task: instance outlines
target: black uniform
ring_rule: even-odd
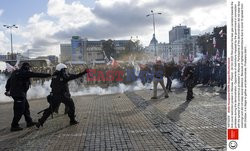
[[[43,116],[37,121],[39,122],[37,126],[38,128],[44,124],[44,123],[51,114],[57,109],[60,104],[60,103],[64,103],[68,108],[68,115],[70,119],[70,123],[73,124],[74,124],[78,121],[75,120],[75,106],[70,94],[68,84],[69,81],[72,80],[76,79],[82,76],[87,73],[85,69],[85,71],[78,74],[67,74],[65,70],[60,70],[62,71],[56,71],[53,75],[51,84],[52,92],[49,101],[50,99],[50,106],[46,109],[44,111]]]
[[[189,101],[194,98],[193,95],[193,88],[195,84],[194,79],[194,68],[191,66],[187,66],[186,68],[185,66],[184,72],[183,76],[184,75],[185,82],[187,89],[187,95],[186,100]]]
[[[171,77],[174,71],[174,65],[172,64],[168,65],[165,65],[165,75],[167,79],[166,89],[170,92],[171,92],[172,81]]]
[[[29,104],[26,98],[28,89],[29,89],[31,82],[30,83],[30,78],[35,77],[39,77],[44,78],[52,76],[50,74],[38,73],[30,72],[28,68],[22,68],[18,70],[16,70],[12,73],[10,78],[9,78],[5,87],[6,87],[6,92],[9,92],[11,97],[14,99],[14,105],[13,109],[14,111],[14,115],[13,120],[11,125],[13,130],[16,128],[20,128],[18,123],[23,115],[24,115],[27,125],[28,126],[29,126],[33,123],[32,119],[30,115]]]

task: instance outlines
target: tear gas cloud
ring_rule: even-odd
[[[205,56],[201,53],[196,53],[196,57],[194,58],[193,63],[197,63],[199,60],[204,59],[206,58],[204,58]]]
[[[82,84],[78,84],[77,81],[70,81],[69,86],[72,96],[91,95],[103,95],[108,94],[123,93],[129,91],[143,90],[148,89],[152,89],[153,87],[153,83],[148,83],[144,85],[142,84],[140,80],[138,80],[130,84],[125,85],[127,84],[119,83],[118,85],[105,88],[103,88],[99,86],[91,86],[87,87]],[[32,85],[27,94],[27,98],[29,99],[33,99],[44,98],[49,94],[51,90],[50,85],[51,81],[45,81],[43,85],[39,84]],[[4,95],[5,90],[5,86],[7,79],[4,75],[0,75],[0,102],[8,102],[13,101],[13,99]],[[175,88],[179,88],[183,85],[177,80],[175,78],[172,82],[172,87]],[[164,81],[165,85],[167,81],[165,77]],[[157,88],[162,89],[160,85],[160,83]]]
[[[1,75],[0,76],[0,102],[8,102],[12,100],[11,98],[4,95],[5,91],[5,86],[7,79],[5,76]]]
[[[120,83],[114,86],[110,86],[106,88],[103,88],[97,85],[93,86],[85,86],[84,84],[80,83],[76,80],[69,82],[69,86],[71,93],[72,96],[91,95],[103,95],[108,94],[123,93],[128,91],[132,91],[149,89],[153,89],[153,82],[143,85],[140,80],[138,80],[130,84],[128,84]],[[43,85],[39,84],[32,84],[31,88],[28,90],[27,97],[28,99],[32,99],[45,98],[51,91],[50,85],[51,81],[50,79],[49,81],[45,81]],[[8,102],[13,101],[13,99],[4,95],[5,90],[5,86],[7,79],[4,75],[0,75],[0,102]],[[129,58],[129,62],[134,68],[135,75],[138,76],[140,72],[140,68],[137,61],[135,57],[131,55]],[[144,64],[148,62],[154,62],[155,58],[154,57],[146,56],[146,58],[144,58],[139,62]],[[178,88],[182,87],[182,84],[177,80],[175,78],[172,82],[172,88]],[[165,79],[164,77],[164,84],[166,85],[167,81],[166,77]],[[157,88],[162,89],[159,83]],[[6,67],[5,62],[2,66],[2,67]]]

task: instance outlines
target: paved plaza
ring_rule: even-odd
[[[10,124],[13,116],[12,103],[0,104],[0,150],[28,150],[32,151],[39,150],[92,150],[146,150],[151,151],[156,150],[179,151],[196,151],[226,150],[226,95],[218,88],[199,86],[194,89],[194,99],[190,102],[185,102],[186,93],[186,89],[175,89],[169,94],[169,98],[165,99],[162,90],[158,91],[159,100],[151,100],[152,94],[152,90],[146,90],[127,92],[120,94],[79,96],[73,97],[76,107],[76,111],[77,119],[80,123],[78,125],[70,126],[68,116],[63,114],[64,105],[61,105],[59,114],[55,114],[53,119],[50,117],[46,123],[39,130],[35,127],[27,128],[19,132],[10,132]],[[35,121],[40,117],[37,113],[48,106],[46,99],[38,99],[36,100],[30,100],[30,107],[32,116]],[[26,126],[23,118],[20,123],[22,127]]]

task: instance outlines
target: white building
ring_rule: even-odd
[[[164,61],[168,62],[173,60],[176,62],[180,62],[178,61],[184,58],[186,58],[191,54],[194,58],[196,54],[196,52],[199,52],[200,50],[197,43],[198,36],[192,36],[190,35],[190,31],[191,29],[186,26],[175,26],[177,27],[173,27],[169,34],[170,43],[158,43],[154,36],[150,42],[149,46],[145,48],[146,52],[149,53],[154,54],[155,52],[155,47],[154,43],[156,43],[156,55],[162,57]]]
[[[151,40],[149,44],[149,46],[145,47],[145,51],[148,53],[155,54],[155,52],[157,56],[158,54],[158,43],[157,39],[156,39],[154,34],[153,33],[153,38]]]
[[[83,39],[79,36],[72,36],[71,41],[72,57],[72,61],[83,61],[84,59],[84,55],[85,51],[84,53],[85,48],[84,41],[85,43],[86,39]]]
[[[65,62],[73,60],[72,59],[72,51],[71,44],[60,44],[60,52],[61,50],[60,57],[60,62]]]
[[[169,43],[171,43],[177,40],[185,39],[191,36],[191,29],[189,27],[180,25],[178,26],[176,26],[172,28],[173,29],[169,31]]]
[[[84,62],[85,60],[88,64],[105,63],[104,59],[104,55],[102,47],[102,41],[91,41],[85,40],[84,42],[85,48],[83,49],[87,51],[84,51]]]

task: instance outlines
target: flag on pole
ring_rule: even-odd
[[[8,72],[12,72],[17,69],[8,63],[6,63],[6,68]]]
[[[216,60],[220,60],[220,54],[218,49],[217,49],[215,57]]]
[[[18,54],[17,56],[17,61],[14,67],[18,69],[19,67],[20,60],[20,56]]]
[[[223,29],[221,29],[221,31],[219,33],[220,37],[223,37],[224,33],[223,34]]]
[[[214,49],[216,46],[216,40],[214,36],[213,38],[213,43]]]

